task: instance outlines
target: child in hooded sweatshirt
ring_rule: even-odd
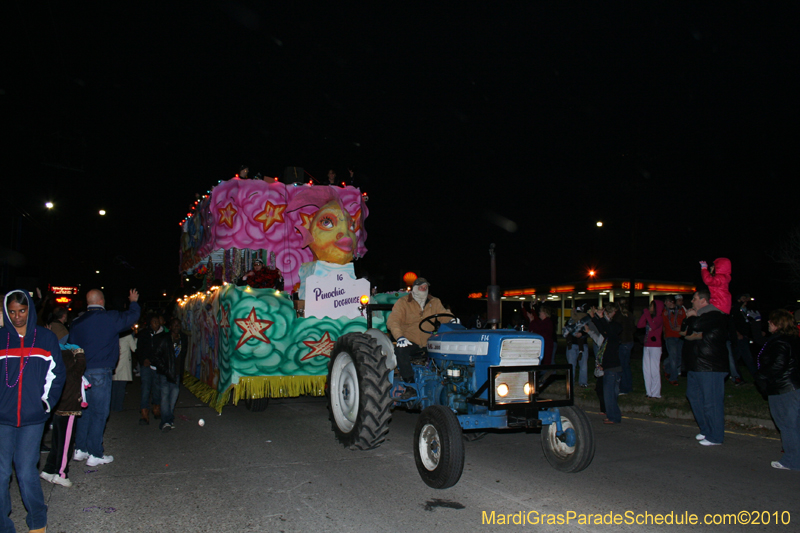
[[[731,278],[731,263],[729,259],[725,258],[717,258],[710,267],[705,261],[700,261],[701,271],[701,275],[704,283],[708,286],[711,296],[710,303],[724,313],[730,314],[731,306],[731,295],[728,288]]]

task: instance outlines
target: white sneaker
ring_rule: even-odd
[[[73,458],[76,461],[83,461],[89,458],[89,454],[86,452],[82,451],[78,449],[75,449],[74,453]]]
[[[113,456],[108,455],[104,455],[100,458],[90,455],[86,463],[87,466],[97,466],[103,464],[107,464],[113,462],[114,459]]]
[[[60,485],[69,488],[74,484],[67,478],[63,478],[58,474],[49,474],[45,472],[41,472],[40,475],[41,478],[51,483]]]
[[[706,439],[705,435],[698,433],[695,438],[699,441],[704,440]]]
[[[700,444],[704,446],[715,446],[723,444],[721,443],[715,443],[708,440],[704,438],[705,439],[700,440],[699,443]]]
[[[786,467],[783,465],[778,461],[772,461],[771,464],[772,467],[778,469],[787,470],[791,470],[790,468]]]

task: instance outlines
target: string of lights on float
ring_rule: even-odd
[[[216,285],[209,288],[205,291],[199,291],[191,295],[188,295],[177,299],[177,304],[183,307],[193,299],[198,298],[202,298],[206,296],[209,296],[223,287],[230,284],[227,282],[223,282],[222,286]],[[274,290],[274,297],[281,297],[285,294],[279,290]],[[246,292],[252,291],[252,287],[248,286],[243,290]],[[287,292],[286,297],[291,298]]]
[[[191,211],[195,211],[198,204],[203,200],[207,199],[212,192],[211,188],[201,197],[197,199],[191,207]],[[183,220],[178,224],[181,226],[193,216],[193,212],[189,212]],[[368,194],[362,191],[361,196],[368,200]],[[238,173],[234,175],[233,179],[241,179]],[[279,177],[274,177],[273,179],[274,183],[279,181]],[[309,187],[313,185],[313,181],[309,181],[308,183]],[[344,181],[341,183],[342,187],[346,187],[346,183]],[[218,180],[218,185],[222,183],[222,180]],[[269,181],[265,176],[264,181]],[[104,211],[99,214],[104,215],[105,213]]]

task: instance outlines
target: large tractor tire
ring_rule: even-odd
[[[421,478],[428,486],[438,489],[445,489],[454,486],[462,475],[464,464],[464,446],[462,438],[462,429],[455,414],[447,407],[440,405],[433,405],[423,411],[418,419],[414,435],[414,453],[416,465]]]
[[[252,412],[262,412],[266,410],[269,404],[270,397],[264,398],[249,398],[245,399],[245,403],[246,409]]]
[[[559,407],[563,432],[562,436],[557,436],[557,426],[554,422],[542,428],[541,439],[544,454],[548,462],[557,470],[568,473],[575,473],[584,470],[593,460],[595,449],[593,433],[590,422],[584,411],[577,407]]]
[[[334,345],[329,363],[328,384],[328,394],[330,417],[337,440],[346,447],[355,450],[367,450],[377,447],[385,441],[391,416],[391,405],[389,373],[377,342],[373,337],[360,333],[349,333],[339,338]]]

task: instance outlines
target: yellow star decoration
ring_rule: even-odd
[[[303,361],[314,357],[321,356],[330,358],[330,355],[334,345],[334,341],[331,340],[329,333],[327,330],[319,341],[304,341],[302,342],[312,350],[300,360]]]
[[[274,223],[279,222],[283,223],[284,219],[283,214],[287,207],[285,204],[281,205],[277,205],[273,204],[269,201],[267,201],[263,211],[259,212],[254,218],[255,221],[262,223],[264,232],[266,233]]]
[[[265,331],[275,323],[268,320],[262,320],[257,318],[255,308],[252,307],[248,317],[243,319],[235,319],[235,322],[243,331],[242,335],[238,341],[236,347],[237,350],[252,338],[270,344],[270,340],[264,335]]]
[[[222,316],[219,325],[220,330],[224,332],[226,339],[230,330],[230,321],[229,312],[225,305],[220,305]]]
[[[233,207],[233,203],[230,201],[224,208],[219,208],[217,209],[221,218],[220,217],[219,223],[220,225],[224,224],[232,229],[234,216],[239,212]]]

